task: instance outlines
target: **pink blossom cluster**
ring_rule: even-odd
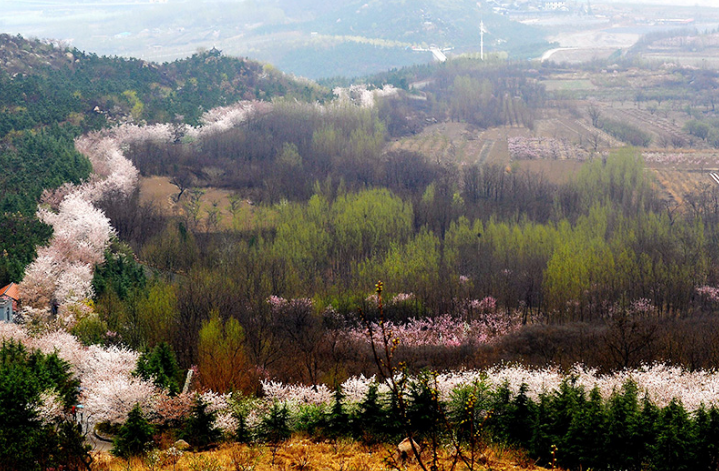
[[[51,423],[57,419],[62,418],[65,412],[63,407],[62,400],[56,390],[46,390],[41,393],[37,407],[38,416],[42,423],[47,424]]]
[[[563,139],[546,138],[510,137],[508,141],[509,152],[512,159],[523,160],[552,159],[566,159],[573,155],[580,160],[586,159],[586,152],[579,149],[575,149],[567,140]]]
[[[696,288],[697,293],[703,297],[711,302],[719,302],[719,288],[706,285]]]
[[[332,91],[340,103],[352,103],[364,108],[371,108],[375,106],[376,98],[394,96],[398,94],[398,90],[391,85],[387,84],[380,88],[369,90],[366,85],[352,85],[347,88],[337,87]]]
[[[171,125],[140,126],[126,124],[110,129],[91,133],[76,140],[76,148],[90,159],[93,167],[93,176],[86,182],[79,185],[66,184],[53,191],[44,191],[37,214],[40,219],[53,227],[54,234],[48,246],[39,248],[37,259],[27,267],[24,279],[20,287],[25,307],[25,317],[42,321],[47,320],[47,307],[52,301],[59,306],[59,325],[66,327],[72,326],[77,319],[77,315],[85,312],[83,301],[93,296],[91,281],[94,266],[103,261],[105,249],[115,234],[108,218],[94,204],[107,195],[120,194],[129,195],[137,186],[139,174],[130,161],[123,156],[123,149],[133,142],[144,141],[169,141],[173,135]]]
[[[497,300],[493,297],[489,296],[479,300],[469,300],[468,302],[460,303],[460,308],[464,313],[466,315],[472,315],[476,313],[487,314],[496,311],[497,307]]]
[[[208,391],[201,394],[201,399],[208,405],[207,410],[209,412],[216,412],[215,426],[225,433],[232,433],[237,427],[238,423],[232,412],[232,396],[230,393],[222,394],[211,391]]]
[[[60,312],[59,325],[66,327],[72,326],[77,319],[71,313],[81,313],[83,309],[76,309],[84,300],[93,296],[91,282],[94,265],[103,261],[104,251],[114,233],[107,217],[93,205],[106,196],[117,194],[129,195],[137,186],[139,175],[137,170],[122,153],[132,142],[173,142],[179,129],[169,123],[147,126],[124,124],[113,128],[91,133],[76,140],[76,149],[88,157],[93,167],[93,176],[86,182],[79,185],[66,184],[53,191],[44,191],[37,217],[54,227],[54,235],[48,246],[39,249],[37,259],[27,267],[21,289],[24,299],[26,317],[47,321],[47,307],[51,302],[58,303]],[[260,102],[241,102],[234,105],[210,110],[203,115],[201,128],[184,127],[181,131],[195,137],[203,134],[221,132],[247,120],[251,114],[266,113],[271,110],[271,104]]]
[[[311,310],[313,306],[313,301],[309,298],[297,298],[288,300],[284,298],[272,295],[268,299],[267,301],[270,306],[273,313],[280,313],[288,309],[297,310]]]
[[[261,381],[264,396],[270,401],[274,401],[298,404],[322,404],[329,403],[332,398],[332,393],[324,384],[309,386],[298,384],[286,384],[279,382],[268,380]]]
[[[402,346],[414,347],[429,346],[458,347],[464,345],[481,344],[490,342],[497,338],[517,330],[521,325],[520,317],[515,314],[509,314],[499,311],[478,311],[484,313],[477,319],[467,320],[447,314],[432,318],[412,319],[402,324],[389,321],[384,321],[384,327],[392,339],[397,339]],[[366,331],[363,327],[355,327],[343,332],[343,336],[348,342],[362,344],[370,341]],[[377,342],[380,328],[379,323],[372,326],[374,340]],[[478,308],[482,301],[477,301]]]

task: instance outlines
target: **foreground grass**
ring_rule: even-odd
[[[400,469],[409,471],[422,470],[414,460],[399,461],[394,447],[387,445],[366,446],[352,441],[342,441],[317,443],[302,439],[294,439],[274,447],[269,445],[255,446],[235,444],[225,445],[215,450],[199,453],[186,452],[178,458],[174,458],[165,451],[155,451],[143,459],[138,458],[127,461],[102,452],[95,455],[92,470],[97,471],[129,471],[152,470],[192,471],[218,471],[222,470],[245,471],[282,470],[315,471],[368,471],[394,469]],[[492,448],[484,451],[484,464],[477,464],[473,469],[478,471],[489,470],[501,471],[508,470],[536,470],[543,469],[535,466],[522,454],[510,449]],[[440,470],[452,470],[452,456],[447,450],[443,450],[440,460]],[[468,470],[466,465],[458,463],[454,469],[459,470]],[[428,462],[430,457],[428,452],[424,452],[422,456]]]

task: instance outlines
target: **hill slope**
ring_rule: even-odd
[[[89,161],[75,151],[73,140],[80,134],[119,122],[149,122],[182,121],[195,124],[205,110],[244,99],[267,99],[277,96],[289,96],[311,100],[324,99],[325,91],[308,82],[300,83],[255,62],[225,57],[213,51],[195,55],[185,60],[159,65],[136,59],[109,58],[8,35],[0,35],[0,161],[3,171],[0,184],[0,284],[20,280],[25,265],[34,258],[36,245],[49,237],[49,228],[39,223],[34,216],[38,199],[45,188],[57,188],[65,182],[78,182],[88,177],[91,171]]]

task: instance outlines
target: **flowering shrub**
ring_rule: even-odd
[[[605,400],[631,380],[637,385],[638,391],[658,407],[665,407],[674,399],[679,400],[688,411],[695,411],[702,407],[719,406],[719,372],[699,371],[690,372],[679,367],[658,363],[636,369],[626,370],[607,375],[600,375],[594,370],[577,365],[566,374],[554,368],[531,369],[520,366],[501,365],[482,371],[449,372],[437,375],[437,389],[444,400],[448,400],[454,390],[481,382],[492,391],[506,384],[512,394],[518,394],[522,386],[526,384],[526,396],[537,402],[541,395],[559,391],[563,381],[569,378],[588,392],[596,386]],[[287,402],[293,404],[331,404],[332,392],[323,385],[308,386],[290,385],[269,381],[262,381],[263,393],[268,401]],[[377,381],[375,377],[360,376],[349,379],[340,385],[348,403],[360,403],[373,383]],[[381,384],[379,392],[388,392],[387,385]]]
[[[0,341],[12,339],[22,342],[28,349],[38,349],[42,352],[48,354],[56,351],[60,358],[70,363],[73,372],[80,381],[82,389],[80,401],[84,406],[86,418],[94,422],[107,421],[117,423],[123,422],[134,405],[139,402],[145,411],[154,411],[159,391],[151,382],[132,376],[139,354],[129,349],[114,346],[105,348],[96,345],[85,347],[79,343],[75,337],[65,331],[56,331],[33,337],[28,335],[22,326],[4,324],[0,328]],[[46,415],[51,415],[53,410],[51,398],[47,397],[41,408]]]

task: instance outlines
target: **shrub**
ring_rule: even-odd
[[[324,405],[309,404],[301,406],[297,414],[295,427],[296,431],[308,434],[310,436],[317,438],[323,435],[327,429],[328,421],[328,414]]]

